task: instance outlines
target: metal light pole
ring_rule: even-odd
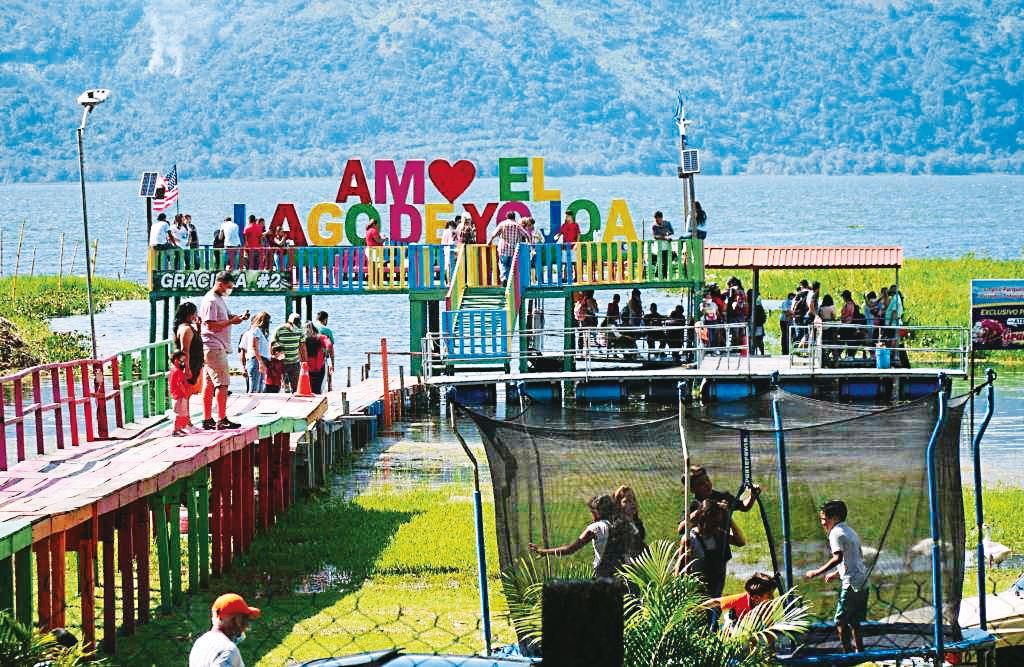
[[[80,174],[85,251],[86,257],[86,274],[88,309],[90,323],[92,359],[98,359],[96,330],[94,316],[94,307],[92,285],[92,263],[90,257],[90,245],[86,198],[84,160],[83,137],[88,117],[95,106],[106,100],[109,95],[109,91],[105,89],[88,90],[78,97],[78,101],[84,108],[81,124],[76,130],[78,147]]]

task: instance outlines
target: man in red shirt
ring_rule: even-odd
[[[261,250],[265,231],[262,218],[257,219],[255,215],[250,215],[246,226],[243,231],[243,244],[246,249],[246,254],[248,258],[248,265],[250,269],[262,269],[264,264]]]

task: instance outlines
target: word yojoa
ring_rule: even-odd
[[[403,161],[400,174],[395,160],[373,160],[373,194],[361,159],[348,159],[334,201],[314,204],[306,217],[305,228],[309,244],[319,246],[362,245],[366,242],[360,232],[371,221],[379,222],[382,232],[395,242],[438,243],[446,223],[456,215],[456,200],[465,193],[477,176],[476,166],[470,160],[458,160],[454,164],[442,159]],[[546,186],[543,157],[500,157],[498,161],[498,196],[484,204],[460,201],[458,214],[470,217],[476,229],[478,242],[486,241],[489,226],[505,218],[510,212],[543,220],[533,209],[547,208],[547,237],[550,241],[560,228],[563,217],[562,191]],[[579,198],[571,201],[563,211],[574,214],[582,231],[581,240],[594,241],[602,229],[600,240],[637,240],[637,235],[628,204],[624,199],[611,199],[603,221],[600,207],[591,199]],[[306,244],[299,216],[294,203],[278,203],[271,224],[287,221],[295,244]],[[447,202],[426,202],[426,178]],[[245,220],[245,205],[235,205],[235,220],[241,227]],[[389,225],[383,225],[382,215],[386,212]]]

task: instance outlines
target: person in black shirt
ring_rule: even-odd
[[[691,501],[678,526],[678,532],[681,537],[681,548],[686,549],[689,531],[698,517],[701,504],[704,500],[710,500],[717,503],[724,503],[729,512],[736,511],[748,512],[753,507],[761,491],[760,486],[754,485],[745,500],[741,501],[728,491],[720,491],[713,488],[712,482],[705,468],[699,465],[691,465],[689,470],[690,490],[694,497]],[[726,563],[731,557],[731,550],[729,544],[725,541],[723,557]],[[685,485],[686,481],[685,476],[681,481]]]

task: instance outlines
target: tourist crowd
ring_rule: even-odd
[[[199,308],[191,300],[181,303],[174,314],[174,352],[170,377],[170,390],[175,403],[174,434],[182,436],[191,425],[189,399],[192,395],[201,393],[203,398],[203,428],[209,430],[238,428],[226,415],[229,381],[229,355],[237,351],[246,378],[247,390],[253,393],[273,393],[298,390],[301,365],[306,363],[312,392],[319,393],[330,388],[335,361],[333,331],[327,326],[328,314],[321,310],[314,321],[302,323],[299,313],[291,313],[283,323],[271,330],[271,315],[264,310],[251,317],[248,310],[240,314],[230,313],[225,298],[230,295],[234,285],[234,277],[228,270],[216,275],[214,286],[203,298]],[[249,320],[248,327],[234,345],[230,328]],[[212,415],[216,398],[217,419]]]

